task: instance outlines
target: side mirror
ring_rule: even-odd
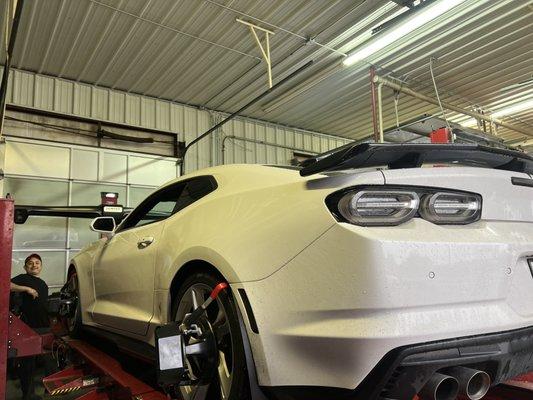
[[[90,226],[91,230],[96,232],[103,233],[111,233],[115,230],[116,226],[115,219],[112,217],[97,217],[92,221]]]

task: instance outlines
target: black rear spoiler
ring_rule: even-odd
[[[472,144],[390,144],[365,143],[361,144],[349,144],[319,155],[313,158],[304,161],[301,165],[300,176],[307,176],[321,172],[372,167],[386,167],[390,169],[411,168],[416,168],[428,163],[445,163],[465,165],[497,169],[533,174],[533,158],[524,153],[517,151]]]

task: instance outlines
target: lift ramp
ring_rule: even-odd
[[[125,371],[117,360],[100,350],[83,341],[63,337],[65,344],[73,353],[73,365],[61,371],[44,378],[43,383],[49,395],[60,395],[84,389],[84,393],[76,399],[91,400],[168,400],[166,395],[141,381]]]

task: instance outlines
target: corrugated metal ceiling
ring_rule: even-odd
[[[430,57],[435,57],[434,71],[442,99],[464,107],[482,106],[493,109],[509,98],[518,99],[531,86],[505,91],[501,89],[531,78],[533,74],[533,3],[529,0],[466,0],[459,6],[366,60],[350,67],[336,67],[346,53],[353,49],[361,35],[401,9],[394,2],[383,0],[175,0],[26,0],[13,64],[16,68],[227,112],[234,111],[266,89],[266,72],[257,47],[248,29],[234,20],[239,17],[275,31],[271,41],[274,82],[278,81],[309,59],[315,60],[313,67],[291,84],[248,111],[246,116],[359,140],[372,132],[368,70],[370,64],[376,65],[378,73],[400,78],[411,87],[429,95],[434,95],[428,64]],[[399,119],[404,122],[424,113],[437,113],[437,108],[401,94],[398,100]],[[384,88],[385,127],[395,126],[394,94]],[[533,109],[512,116],[514,123],[533,131]],[[508,140],[520,139],[524,136],[503,128],[497,133]],[[313,41],[335,48],[337,53],[317,45]],[[333,72],[320,72],[329,67]]]

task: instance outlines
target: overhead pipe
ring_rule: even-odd
[[[238,110],[231,114],[223,120],[212,127],[192,141],[185,147],[181,155],[180,170],[180,175],[183,175],[185,170],[185,157],[186,153],[190,148],[192,146],[212,133],[228,122],[233,119],[245,110],[262,99],[273,91],[274,91],[311,66],[315,62],[311,60],[296,70],[276,84],[258,96],[253,99]]]
[[[307,150],[289,146],[283,145],[276,143],[267,142],[260,140],[242,137],[240,137],[233,135],[228,135],[223,138],[222,143],[222,164],[225,164],[225,142],[227,139],[231,139],[258,144],[295,151],[301,152],[307,154],[313,155],[317,155],[319,153],[311,152]]]
[[[378,96],[378,108],[379,124],[379,128],[378,143],[383,143],[384,141],[384,134],[383,119],[383,115],[382,94],[382,84],[378,84],[377,90]]]
[[[6,57],[4,65],[2,81],[0,87],[0,139],[3,134],[4,117],[5,115],[7,90],[10,68],[16,39],[21,15],[23,7],[24,0],[15,1],[16,6],[9,35],[9,42],[6,51]],[[9,25],[10,16],[8,15],[7,24]]]
[[[370,75],[371,95],[371,105],[373,125],[373,133],[374,141],[377,142],[379,141],[379,137],[377,117],[377,101],[376,86],[375,79],[377,76],[375,72],[375,67],[372,66],[369,71]]]
[[[529,136],[533,136],[533,132],[503,121],[503,120],[485,115],[477,112],[467,110],[449,103],[441,102],[442,106],[447,109],[453,111],[470,116],[476,119],[485,121],[496,124],[519,133]],[[386,78],[374,74],[373,80],[374,84],[382,84],[392,89],[424,101],[434,105],[439,106],[438,101],[430,97],[399,84]]]

